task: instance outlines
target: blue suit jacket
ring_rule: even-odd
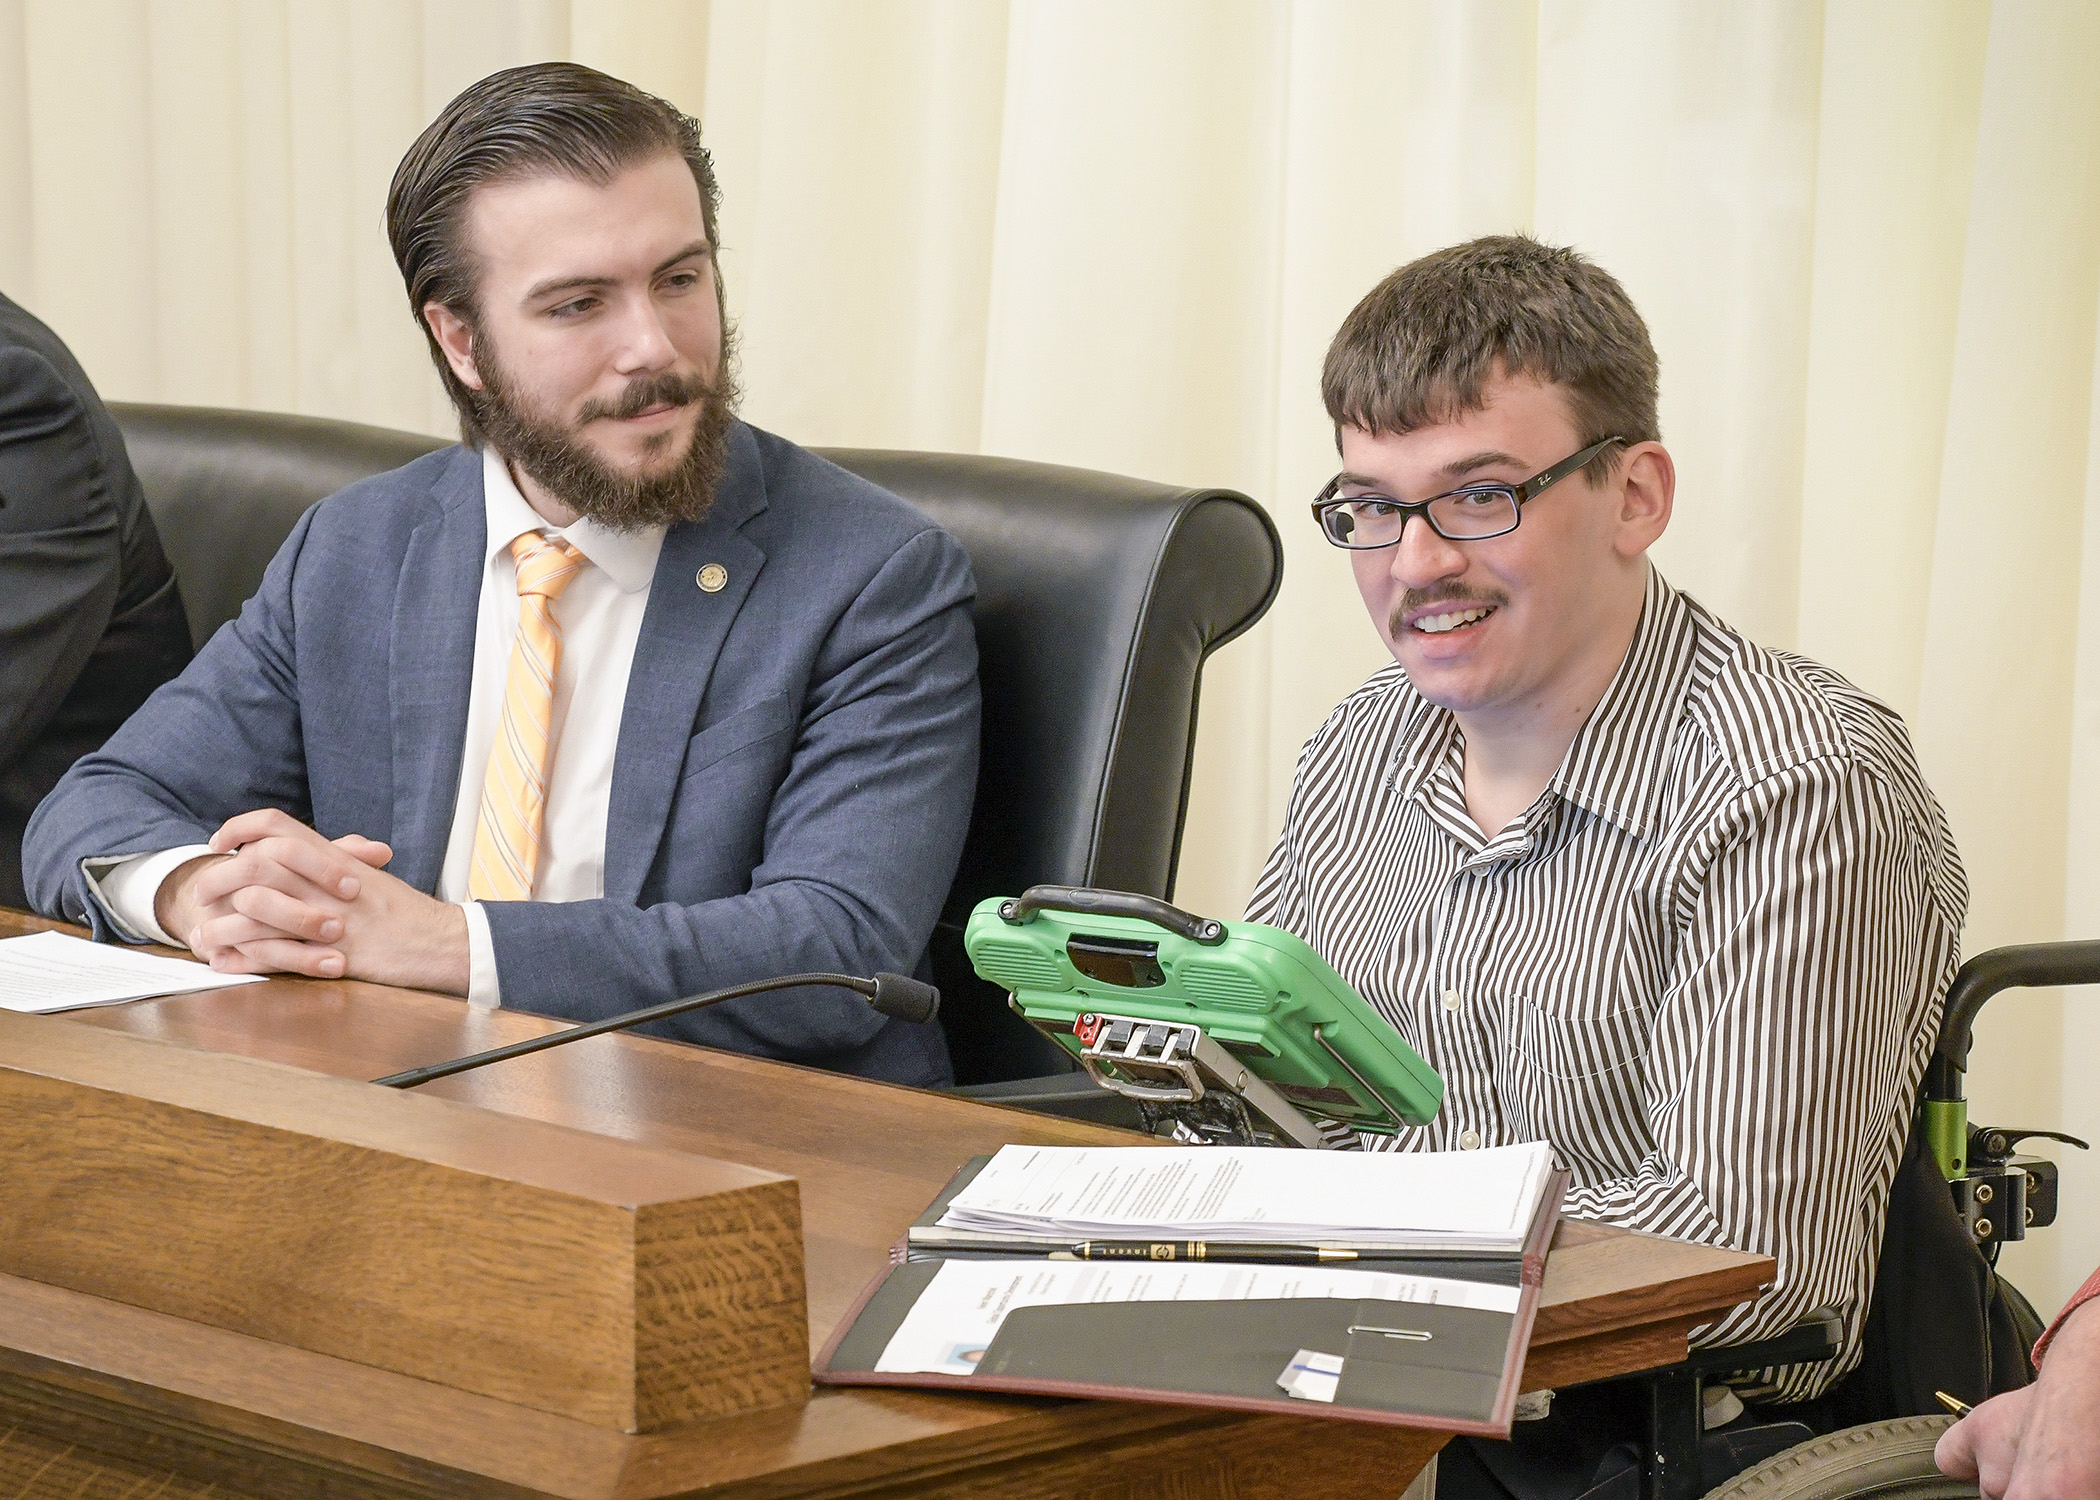
[[[957,863],[974,796],[979,710],[969,562],[958,544],[897,498],[774,436],[739,424],[713,510],[667,533],[633,659],[610,790],[603,899],[567,903],[487,903],[504,1005],[588,1020],[714,987],[792,971],[910,972],[919,964]],[[428,893],[439,880],[459,786],[486,529],[480,455],[455,446],[352,486],[307,511],[269,567],[258,595],[96,753],[80,760],[35,812],[24,842],[27,888],[37,907],[117,935],[83,880],[81,860],[202,843],[227,816],[277,806],[331,837],[356,832],[393,845],[392,872]],[[801,990],[731,1002],[665,1024],[689,1040],[903,1082],[934,1085],[951,1077],[939,1028],[889,1021],[841,990]],[[728,571],[719,593],[696,587],[697,570],[714,562]]]

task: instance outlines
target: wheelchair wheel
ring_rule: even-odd
[[[1793,1447],[1708,1493],[1706,1500],[1899,1500],[1975,1500],[1979,1493],[1975,1484],[1952,1480],[1940,1473],[1933,1463],[1934,1444],[1954,1419],[1948,1416],[1906,1418],[1850,1428]]]

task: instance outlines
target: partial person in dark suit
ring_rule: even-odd
[[[960,546],[899,499],[735,417],[726,320],[716,270],[716,183],[695,122],[634,87],[574,64],[540,64],[490,76],[455,99],[403,158],[388,199],[389,237],[467,440],[325,499],[298,523],[244,610],[98,754],[79,763],[35,815],[24,850],[29,889],[39,908],[93,923],[98,936],[173,939],[225,970],[364,978],[586,1020],[724,985],[793,972],[913,971],[953,878],[973,801],[979,717],[970,568]],[[885,1019],[848,992],[826,989],[756,996],[669,1022],[685,1039],[907,1083],[937,1085],[952,1077],[939,1027]]]
[[[191,655],[189,630],[174,581],[119,431],[81,367],[55,333],[20,306],[0,295],[0,906],[27,905],[20,857],[24,828],[33,810],[75,760],[96,748],[159,686],[180,671]]]

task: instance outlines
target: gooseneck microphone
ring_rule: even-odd
[[[865,997],[876,1011],[896,1019],[922,1023],[933,1019],[939,1010],[939,991],[933,986],[900,974],[883,972],[871,979],[831,973],[806,973],[754,981],[669,1002],[516,1043],[372,1080],[387,1087],[407,1088],[500,1061],[662,1019],[737,998],[788,988],[821,987],[847,989]]]

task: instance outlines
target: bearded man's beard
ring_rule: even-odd
[[[636,378],[616,400],[587,402],[573,423],[547,420],[525,409],[517,399],[516,387],[485,339],[477,340],[477,365],[484,389],[466,392],[488,443],[568,507],[615,531],[625,532],[682,521],[698,522],[710,509],[726,466],[728,440],[740,392],[733,369],[733,336],[725,330],[717,377],[711,382],[698,375],[681,376],[670,372]],[[600,417],[631,418],[657,405],[685,406],[698,402],[698,414],[686,450],[670,468],[631,475],[606,463],[580,436],[585,424]],[[662,447],[675,441],[675,433],[661,434]]]

